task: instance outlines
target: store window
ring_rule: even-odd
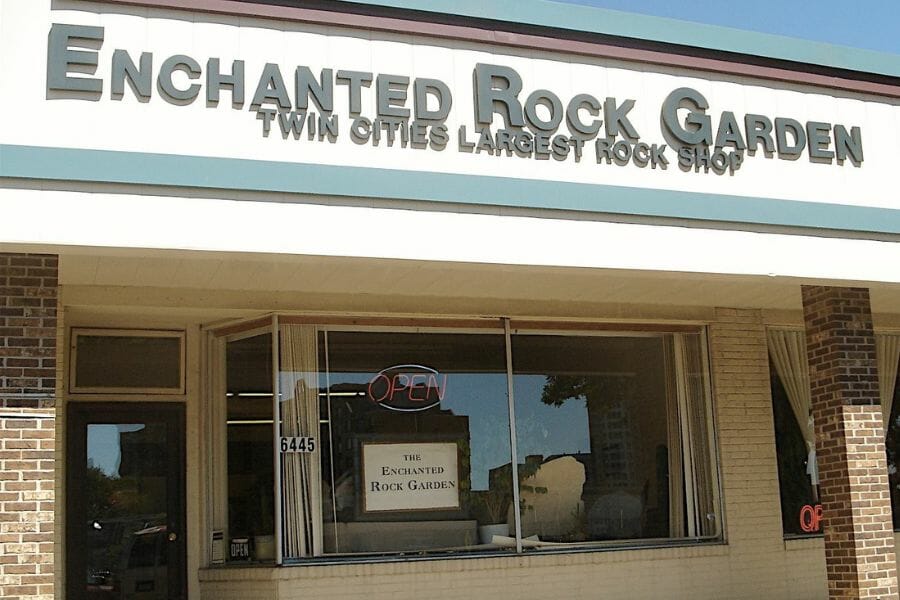
[[[339,554],[366,552],[414,552],[443,549],[471,549],[492,541],[484,526],[508,521],[501,504],[512,495],[511,480],[491,475],[510,465],[510,439],[503,335],[491,334],[346,332],[335,331],[318,334],[322,357],[319,371],[323,420],[321,436],[325,446],[322,458],[322,554]],[[287,539],[290,556],[302,556],[303,547],[294,548]],[[285,462],[285,474],[288,481],[298,469]],[[289,403],[301,394],[295,394],[286,401],[286,416],[295,413]],[[287,521],[303,515],[286,508]],[[291,326],[282,329],[282,340],[289,339]],[[282,379],[294,378],[285,375],[286,360],[282,359]],[[289,531],[297,528],[293,522],[286,522]]]
[[[796,418],[792,410],[783,384],[774,367],[770,364],[771,383],[777,462],[783,531],[786,536],[817,534],[821,532],[820,524],[816,518],[816,508],[818,504],[818,486],[810,479],[809,458],[809,451]]]
[[[275,506],[274,492],[273,423],[272,334],[266,331],[230,340],[226,343],[226,420],[227,498],[228,530],[230,537],[228,558],[232,560],[246,560],[251,558],[261,562],[274,560]]]
[[[714,535],[717,530],[708,429],[699,335],[674,337],[663,335],[635,337],[595,336],[520,335],[513,338],[512,347],[515,396],[522,534],[529,541],[550,543],[671,538]],[[685,482],[685,460],[694,470],[694,481]]]
[[[804,332],[799,329],[770,328],[768,334],[772,398],[783,530],[786,537],[822,534],[822,529],[814,430],[810,410],[810,392]],[[875,336],[877,355],[881,406],[884,412],[885,440],[894,525],[894,529],[900,529],[900,415],[897,398],[900,393],[897,383],[898,364],[900,360],[900,334],[879,333]]]
[[[273,381],[270,362],[271,335],[226,343],[228,380],[228,538],[275,535],[283,563],[321,558],[535,551],[606,544],[721,539],[718,490],[704,338],[701,331],[634,333],[553,333],[514,327],[507,336],[502,322],[476,328],[342,327],[310,324],[284,316],[275,326],[277,403],[263,381]],[[266,561],[256,542],[249,559]],[[274,532],[265,518],[267,506],[273,506]],[[236,400],[250,393],[261,402]]]

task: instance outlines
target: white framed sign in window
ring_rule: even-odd
[[[69,388],[71,393],[162,394],[185,394],[185,332],[176,330],[100,329],[72,328],[70,340],[70,365]]]
[[[396,511],[443,510],[455,510],[460,508],[459,489],[458,448],[456,443],[367,443],[362,445],[364,491],[363,498],[363,509],[366,513]]]

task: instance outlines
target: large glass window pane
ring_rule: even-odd
[[[336,330],[284,320],[277,328],[277,413],[273,414],[273,340],[270,333],[251,334],[225,343],[228,463],[228,538],[246,541],[250,560],[271,560],[276,554],[273,542],[275,507],[281,507],[281,549],[285,560],[337,555],[418,554],[515,549],[515,524],[520,521],[525,549],[607,541],[715,538],[721,535],[707,364],[702,332],[686,333],[544,335],[517,332],[511,336],[512,372],[516,406],[517,458],[511,456],[506,337],[499,332],[359,331]],[[280,498],[275,498],[273,449],[280,452]],[[279,437],[273,437],[273,419],[277,414]]]
[[[510,547],[512,491],[510,442],[504,337],[496,334],[346,332],[315,333],[312,327],[287,325],[281,328],[282,433],[303,440],[311,437],[316,418],[321,422],[315,451],[287,448],[284,470],[285,500],[285,554],[293,557],[326,554],[449,552]],[[321,449],[321,479],[307,478],[315,463],[293,456],[315,454]],[[318,397],[318,412],[310,401]],[[318,376],[315,381],[308,375],[315,370]],[[318,494],[321,504],[312,506]]]
[[[773,365],[770,366],[774,424],[783,531],[785,535],[805,535],[821,533],[819,520],[816,516],[817,494],[817,486],[813,485],[809,473],[809,452],[795,415],[789,403],[787,393]]]
[[[535,335],[515,335],[512,344],[519,480],[521,487],[520,509],[525,547],[584,542],[713,535],[717,532],[713,469],[709,449],[709,425],[699,336],[682,336],[676,345],[674,335],[638,337]],[[692,474],[691,485],[685,487],[685,470]]]
[[[226,354],[228,519],[229,559],[266,561],[274,559],[274,470],[273,465],[272,334],[266,333],[226,343]]]

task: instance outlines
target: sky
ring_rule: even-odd
[[[726,2],[719,0],[553,0],[559,2],[585,5],[755,31],[896,54],[900,55],[900,0],[750,0]]]

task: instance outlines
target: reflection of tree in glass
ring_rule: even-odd
[[[589,440],[587,452],[569,454],[583,466],[583,474],[576,491],[584,508],[567,508],[551,517],[544,517],[544,521],[551,530],[558,530],[552,536],[558,541],[575,541],[581,539],[627,537],[648,534],[641,529],[646,520],[641,516],[650,508],[647,496],[651,478],[660,479],[668,470],[664,463],[661,469],[644,468],[642,461],[647,462],[648,452],[642,450],[649,441],[641,432],[641,409],[642,387],[635,374],[627,372],[595,373],[580,375],[547,375],[541,395],[543,404],[559,408],[571,400],[581,400],[584,404]],[[555,493],[565,493],[565,484],[558,481]],[[564,534],[557,529],[564,523],[573,529]],[[608,516],[618,509],[618,521]]]
[[[619,377],[607,377],[580,375],[548,375],[541,396],[542,403],[552,406],[561,406],[568,400],[582,398],[591,404],[619,396],[630,390],[627,386],[631,383],[627,378]]]
[[[97,517],[101,516],[106,517],[116,516],[114,508],[114,500],[116,487],[122,483],[118,477],[109,477],[100,467],[88,466],[86,473],[87,507],[88,515]]]
[[[547,375],[541,398],[543,403],[559,408],[570,399],[584,398],[590,441],[593,451],[590,459],[585,464],[589,490],[595,486],[614,485],[623,489],[634,486],[637,452],[635,441],[640,438],[635,416],[637,382],[635,377],[626,373],[618,374],[609,373],[590,375]],[[599,488],[593,491],[599,493]]]
[[[89,567],[93,573],[114,572],[121,549],[121,532],[111,524],[111,520],[121,514],[121,507],[116,506],[117,489],[122,483],[121,478],[109,476],[99,467],[89,466],[86,471],[86,502],[89,520],[87,524],[89,539]]]
[[[109,583],[116,577],[122,568],[128,541],[134,532],[151,526],[165,523],[165,514],[155,513],[153,494],[141,493],[140,477],[133,475],[126,476],[108,475],[100,467],[88,466],[86,470],[86,504],[88,520],[85,524],[88,530],[88,578],[91,583]]]
[[[129,476],[121,477],[107,475],[101,468],[89,466],[86,473],[87,507],[89,516],[94,519],[112,519],[126,515],[144,514],[157,512],[159,501],[152,493],[141,493],[140,476]]]

